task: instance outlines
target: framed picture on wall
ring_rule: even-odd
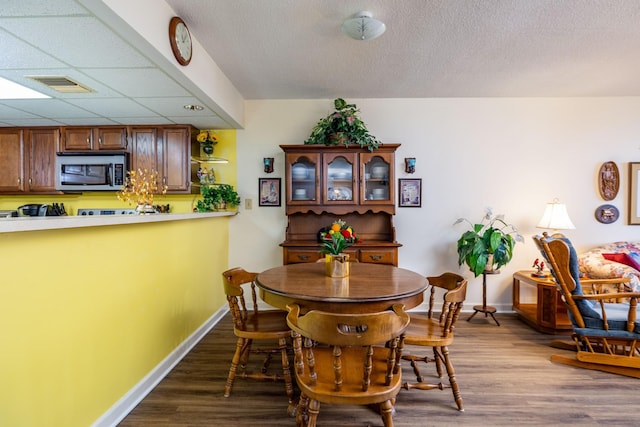
[[[628,221],[629,225],[640,225],[640,189],[638,185],[640,178],[640,162],[629,162],[629,169],[630,182],[629,189],[629,219]]]
[[[421,207],[421,179],[399,179],[399,207]]]
[[[259,206],[281,206],[281,178],[259,178]]]

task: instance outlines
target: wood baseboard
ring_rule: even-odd
[[[158,383],[166,377],[169,373],[191,350],[230,310],[226,304],[207,320],[149,373],[143,378],[117,402],[99,418],[92,425],[92,427],[111,427],[115,426],[127,416],[136,406],[140,402],[151,392]]]

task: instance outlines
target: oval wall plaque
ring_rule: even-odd
[[[605,224],[609,224],[615,222],[619,216],[619,212],[617,208],[613,205],[605,204],[606,205],[599,206],[596,210],[595,214],[595,218],[601,223]]]
[[[614,162],[610,161],[603,164],[600,168],[598,176],[598,181],[599,191],[602,198],[607,201],[613,200],[617,195],[619,189],[620,181],[619,171],[617,166]]]

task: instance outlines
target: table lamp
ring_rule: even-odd
[[[576,229],[569,216],[565,204],[559,202],[559,201],[556,197],[551,203],[547,203],[543,216],[536,226],[538,228],[544,228],[553,230],[553,234],[556,234],[559,230]]]

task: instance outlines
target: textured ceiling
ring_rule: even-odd
[[[194,55],[210,55],[245,99],[363,98],[640,96],[640,1],[636,0],[321,0],[289,0],[267,1],[243,0],[164,0],[184,20],[205,51],[194,50]],[[63,95],[44,89],[54,100],[0,100],[0,126],[131,123],[192,123],[198,127],[233,127],[216,104],[200,96],[197,89],[175,79],[165,63],[145,53],[146,46],[130,44],[76,0],[4,0],[0,13],[0,75],[37,89],[39,84],[26,80],[25,75],[55,74],[69,76],[96,91],[87,95]],[[361,10],[367,10],[387,25],[386,33],[373,41],[352,41],[339,31],[343,20]],[[195,115],[181,107],[191,102],[206,105],[206,110]]]

